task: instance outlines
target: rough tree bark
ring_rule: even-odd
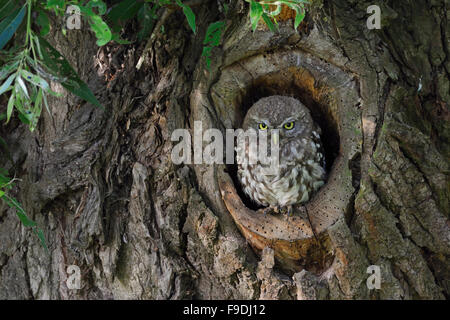
[[[207,71],[201,54],[203,37],[209,23],[224,18],[219,9],[222,1],[209,1],[193,7],[197,17],[199,35],[192,34],[180,10],[164,10],[148,42],[123,46],[112,44],[98,49],[91,33],[71,30],[66,38],[56,31],[51,38],[53,43],[71,62],[106,107],[106,113],[70,95],[51,101],[52,118],[45,112],[35,133],[31,133],[16,121],[1,127],[1,134],[11,147],[14,168],[2,154],[0,164],[10,169],[22,180],[14,191],[31,217],[44,229],[50,251],[47,255],[36,237],[20,224],[12,209],[0,204],[0,299],[190,299],[446,299],[450,293],[449,158],[450,154],[448,13],[445,0],[384,1],[316,0],[298,31],[294,30],[290,13],[284,9],[279,33],[270,32],[262,24],[253,34],[249,25],[247,3],[232,0],[221,47],[213,49],[212,71]],[[326,249],[324,263],[314,268],[314,260],[288,269],[277,254],[279,247],[256,248],[250,238],[243,236],[225,203],[219,184],[224,168],[204,165],[176,166],[170,160],[172,131],[177,128],[192,128],[195,119],[220,129],[237,127],[248,104],[261,95],[276,92],[293,94],[323,108],[321,116],[331,135],[340,135],[340,141],[330,136],[328,145],[342,144],[336,151],[342,154],[346,139],[356,145],[343,167],[351,182],[342,209],[316,239],[320,247],[311,246],[306,256],[315,257],[315,251]],[[283,79],[299,76],[296,87],[290,87],[274,72],[284,58],[298,57],[301,71],[286,67]],[[367,6],[378,3],[382,14],[382,30],[367,30]],[[73,264],[82,268],[82,290],[68,290],[66,267]],[[381,266],[381,289],[369,290],[366,285],[368,265]],[[213,87],[227,76],[242,90],[239,100],[227,100],[227,86]],[[345,133],[338,125],[349,118],[360,125]],[[318,231],[314,215],[304,218],[313,233]],[[64,92],[57,84],[52,84],[54,90]],[[347,95],[341,102],[332,100]],[[258,68],[246,69],[254,63]]]

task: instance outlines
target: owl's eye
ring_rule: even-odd
[[[284,124],[284,128],[287,130],[290,130],[294,128],[294,124],[296,123],[293,122],[289,122]]]
[[[259,129],[262,130],[267,130],[268,126],[266,125],[268,124],[262,123],[259,124]]]

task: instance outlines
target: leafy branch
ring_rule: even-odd
[[[19,219],[25,227],[30,227],[37,236],[45,250],[48,251],[48,247],[47,247],[44,234],[42,230],[37,225],[37,223],[30,219],[29,219],[21,205],[16,199],[8,195],[7,191],[11,189],[15,180],[16,179],[10,179],[7,175],[9,173],[5,170],[0,168],[0,198],[11,208],[16,210],[16,213]]]
[[[51,23],[48,15],[49,11],[60,17],[67,15],[78,18],[83,17],[96,37],[98,46],[103,46],[113,41],[122,44],[130,44],[129,40],[122,39],[120,34],[127,22],[136,17],[140,27],[137,37],[139,42],[149,36],[153,29],[159,9],[166,6],[175,6],[181,9],[193,33],[197,34],[196,18],[192,9],[183,0],[123,0],[109,8],[103,0],[0,0],[0,63],[0,95],[9,95],[6,110],[0,113],[0,119],[9,122],[14,114],[33,132],[36,128],[44,105],[51,116],[47,99],[48,95],[58,97],[62,95],[51,90],[50,82],[60,83],[65,89],[97,107],[103,108],[95,96],[62,54],[57,51],[45,38],[51,31]],[[281,13],[281,6],[285,5],[296,11],[294,27],[297,28],[305,16],[305,8],[306,0],[246,0],[250,5],[250,21],[254,32],[261,18],[272,32],[278,30],[277,16]],[[15,179],[10,179],[6,170],[0,168],[0,197],[7,205],[16,210],[17,215],[24,226],[30,227],[39,238],[43,246],[47,248],[42,230],[38,228],[36,223],[28,218],[20,203],[9,194]],[[211,68],[212,49],[219,46],[226,24],[225,19],[211,23],[208,27],[204,38],[202,55],[205,59],[207,69]],[[63,26],[62,33],[66,36],[67,30]],[[0,137],[0,145],[7,145]],[[229,8],[224,4],[225,14]]]
[[[205,57],[206,61],[207,68],[210,69],[211,63],[211,52],[213,48],[219,45],[225,24],[225,21],[216,21],[218,22],[211,23],[208,27],[206,33],[205,38],[203,42],[204,46],[202,54]]]
[[[58,97],[62,95],[51,90],[49,81],[59,82],[65,89],[98,107],[103,108],[89,88],[79,77],[68,61],[43,37],[49,34],[51,27],[47,11],[52,11],[58,16],[80,13],[88,22],[90,28],[94,33],[97,39],[97,45],[102,46],[112,41],[122,44],[131,42],[120,38],[119,33],[125,22],[137,15],[139,20],[144,22],[143,29],[138,36],[141,40],[147,35],[156,16],[155,12],[162,4],[171,2],[163,0],[153,1],[153,6],[148,5],[150,1],[135,1],[125,0],[114,7],[107,13],[106,2],[99,0],[84,1],[48,0],[44,1],[32,0],[19,1],[15,0],[0,0],[0,60],[3,64],[0,68],[0,95],[9,94],[6,112],[0,113],[0,120],[5,120],[8,124],[15,111],[20,121],[29,126],[30,131],[34,131],[36,127],[44,105],[51,116],[47,100],[49,94]],[[32,228],[42,242],[43,246],[47,248],[42,230],[37,227],[36,223],[29,219],[19,202],[8,194],[15,179],[9,179],[6,170],[0,168],[0,198],[9,206],[15,209],[18,216],[24,226]],[[176,5],[182,8],[191,29],[196,33],[195,16],[192,10],[179,0],[175,0]],[[41,31],[37,35],[33,29],[32,16],[33,12],[37,12],[37,16],[34,22]],[[15,43],[8,50],[4,50],[5,46],[10,43],[16,33]],[[25,28],[24,37],[17,30]],[[63,27],[63,35],[67,32]],[[77,10],[72,12],[75,5]]]
[[[262,18],[265,23],[271,31],[278,31],[278,23],[275,17],[280,14],[282,9],[282,5],[285,5],[294,10],[296,13],[294,24],[294,28],[297,29],[300,24],[303,20],[305,16],[305,9],[304,5],[310,2],[306,0],[263,0],[258,2],[253,0],[245,0],[250,3],[250,21],[252,26],[252,30],[255,31],[260,20]],[[272,10],[273,6],[276,9]]]

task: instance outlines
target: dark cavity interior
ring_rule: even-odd
[[[326,166],[327,174],[331,171],[333,164],[339,153],[340,141],[338,127],[335,119],[335,115],[330,111],[331,108],[324,102],[315,100],[313,91],[317,88],[315,83],[313,88],[301,85],[302,81],[294,81],[295,77],[287,77],[285,73],[272,75],[268,75],[255,80],[241,94],[240,100],[236,109],[236,119],[235,128],[240,128],[247,112],[252,105],[262,98],[273,95],[281,95],[294,97],[303,103],[310,111],[313,119],[322,129],[321,139],[325,150]],[[227,166],[227,170],[233,180],[237,191],[242,200],[247,207],[254,211],[263,208],[254,202],[243,192],[237,176],[237,164]],[[311,78],[305,80],[311,81]]]

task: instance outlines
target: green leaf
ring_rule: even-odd
[[[38,227],[36,222],[30,219],[26,214],[20,203],[14,198],[8,196],[4,191],[0,190],[0,198],[5,201],[8,206],[16,210],[16,214],[21,222],[26,227],[31,227],[34,233],[36,234],[45,250],[48,252],[48,249],[43,231]]]
[[[7,183],[9,182],[9,178],[7,178],[1,174],[0,175],[0,188],[5,188]]]
[[[0,188],[4,189],[9,187],[8,186],[11,182],[11,180],[6,176],[7,175],[7,171],[2,168],[0,168],[2,171],[6,171],[6,175],[2,174],[0,172]]]
[[[6,123],[8,123],[11,117],[14,105],[15,99],[15,95],[14,91],[13,91],[9,99],[7,107]]]
[[[228,4],[224,3],[223,4],[224,14],[226,15],[228,12],[229,8]]]
[[[272,16],[276,16],[280,14],[282,9],[281,4],[277,4],[277,8],[273,11],[271,11],[268,13]]]
[[[2,198],[11,208],[16,209],[16,213],[22,223],[25,227],[32,227],[37,226],[35,222],[28,218],[25,212],[20,204],[15,198],[7,196],[6,196]]]
[[[176,2],[183,10],[183,12],[187,19],[189,25],[195,34],[196,32],[195,15],[190,7],[184,4],[179,0],[176,0]]]
[[[0,69],[0,81],[6,78],[11,72],[16,71],[19,64],[19,61],[15,61],[15,62],[5,65]]]
[[[0,24],[0,51],[12,37],[17,29],[21,23],[25,15],[25,6],[20,9],[19,9],[12,14],[5,18]]]
[[[95,33],[97,40],[97,45],[102,46],[112,40],[112,33],[108,25],[103,21],[102,17],[98,15],[89,7],[80,7],[81,13],[88,17],[89,23],[91,30]]]
[[[205,58],[206,65],[208,70],[210,70],[211,62],[211,53],[212,49],[220,44],[220,41],[222,36],[222,32],[225,25],[225,21],[216,21],[218,22],[211,23],[208,27],[207,31],[206,32],[205,38],[203,42],[204,46],[202,54]]]
[[[34,230],[40,241],[42,246],[43,246],[46,252],[48,253],[48,249],[45,238],[43,231],[39,228],[35,228],[35,230]]]
[[[65,0],[47,0],[47,2],[45,8],[48,9],[64,9],[65,5]]]
[[[17,82],[19,85],[19,87],[18,87],[25,95],[28,100],[30,100],[30,97],[28,93],[28,90],[24,82],[20,76],[19,74],[16,78],[16,82],[17,81],[16,85],[16,89],[17,91]]]
[[[208,44],[212,46],[218,46],[220,42],[223,27],[225,26],[225,22],[223,21],[216,21],[218,22],[211,23],[208,27],[203,44]]]
[[[21,74],[24,79],[29,82],[35,85],[40,87],[46,91],[50,90],[50,88],[48,82],[39,76],[31,73],[26,70],[21,70]]]
[[[212,47],[206,46],[203,49],[202,56],[206,57],[205,58],[205,60],[207,67],[207,69],[210,70],[211,64],[211,55]]]
[[[29,119],[29,116],[28,115],[23,113],[19,113],[18,116],[18,117],[22,123],[27,124],[25,125],[30,125],[31,123]]]
[[[257,27],[259,21],[263,13],[263,8],[261,4],[255,1],[250,1],[250,19],[252,27],[252,30],[255,31]]]
[[[137,1],[133,0],[125,0],[114,6],[110,11],[107,16],[107,20],[112,26],[112,31],[116,32],[120,31],[122,25],[127,21],[133,18],[140,10],[144,6],[144,2]]]
[[[183,11],[188,21],[189,26],[190,26],[194,33],[195,35],[196,31],[195,16],[191,8],[187,6],[184,6],[183,9]]]
[[[0,6],[0,20],[2,20],[7,17],[11,15],[14,11],[15,10],[17,10],[17,6],[18,6],[17,0],[7,0],[5,1],[1,1]]]
[[[297,7],[296,11],[296,15],[294,24],[294,28],[297,29],[300,24],[304,19],[305,17],[305,11],[303,7]]]
[[[38,14],[36,22],[37,24],[40,28],[40,35],[42,36],[46,36],[50,31],[50,22],[47,14],[43,10],[39,10],[39,14]]]
[[[24,111],[22,110],[19,114],[19,118],[23,123],[28,125],[31,132],[32,131],[34,130],[34,114],[29,110]]]
[[[93,14],[94,15],[98,15],[92,10],[94,7],[98,8],[98,13],[99,15],[103,15],[105,14],[107,10],[107,6],[103,1],[99,0],[90,0],[86,6]]]
[[[271,31],[276,31],[276,28],[269,16],[265,13],[263,13],[262,16],[263,19],[266,24]]]
[[[0,178],[3,176],[1,175],[6,176],[8,175],[8,170],[4,169],[5,168],[0,167]],[[3,141],[4,143],[3,139],[0,138],[0,141]],[[8,181],[10,180],[8,177]]]
[[[7,79],[0,87],[0,95],[7,91],[10,87],[14,79],[16,78],[17,74],[15,73],[13,74],[11,74]]]
[[[37,96],[34,100],[35,102],[34,110],[33,110],[36,117],[38,119],[41,113],[42,109],[43,90],[42,88],[39,88]]]
[[[89,18],[90,26],[91,28],[94,32],[97,38],[97,42],[96,42],[98,46],[102,46],[108,43],[112,38],[112,34],[110,29],[108,25],[104,22],[100,16],[95,15],[90,17]]]
[[[44,104],[48,113],[52,118],[53,120],[53,117],[50,111],[50,109],[48,105],[47,99],[45,94],[43,94],[43,98]]]
[[[212,47],[206,46],[203,49],[202,56],[208,57],[211,56]]]
[[[143,7],[139,10],[138,15],[138,21],[140,25],[140,30],[138,33],[138,40],[141,41],[149,36],[154,26],[154,23],[157,18],[156,13],[156,11],[158,7],[155,3],[151,9],[149,5],[150,4],[145,3]]]
[[[36,223],[28,218],[24,212],[23,209],[18,210],[16,213],[22,223],[25,227],[32,227],[36,225]]]
[[[15,89],[15,100],[14,104],[15,108],[19,113],[18,114],[19,119],[25,124],[28,125],[30,124],[30,116],[27,114],[30,113],[28,103],[29,105],[29,100],[24,97],[22,90]]]
[[[296,11],[296,15],[294,23],[294,28],[297,29],[301,22],[304,20],[306,12],[305,13],[304,3],[309,3],[309,1],[303,0],[290,0],[292,1],[286,3],[287,6]]]
[[[78,80],[78,81],[62,83],[62,86],[74,94],[100,108],[104,109],[102,105],[99,102],[86,84],[79,79]]]
[[[78,75],[65,58],[43,38],[39,36],[39,42],[40,42],[43,61],[46,67],[57,77],[67,79],[61,83],[65,88],[74,94],[98,107],[103,108],[87,85],[80,79]]]

